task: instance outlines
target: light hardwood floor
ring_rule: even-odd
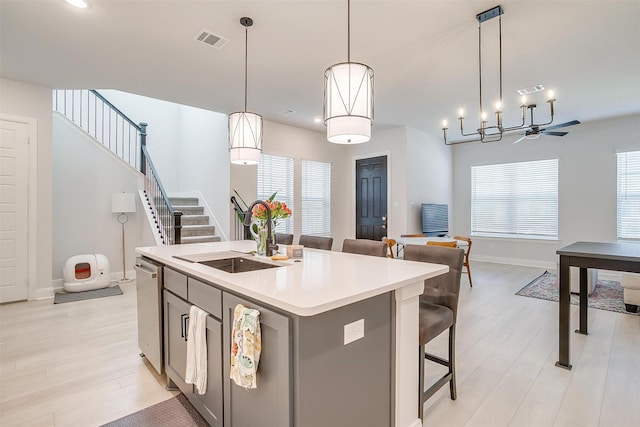
[[[472,266],[474,287],[470,288],[463,274],[457,335],[458,400],[450,401],[446,386],[425,404],[425,425],[438,427],[473,426],[625,426],[640,427],[640,317],[589,309],[589,336],[572,334],[571,353],[572,371],[557,368],[557,303],[513,295],[517,290],[542,273],[542,269],[476,262]],[[165,382],[138,354],[136,323],[135,283],[121,285],[125,295],[56,305],[50,300],[0,305],[0,426],[97,426],[172,397],[164,388]],[[431,344],[429,350],[446,355],[446,333]],[[426,371],[435,378],[437,373],[429,363]],[[577,325],[577,309],[572,307],[573,324]]]
[[[158,376],[146,360],[140,357],[137,342],[136,283],[121,284],[124,295],[54,305],[52,299],[39,301],[4,304],[0,308],[0,425],[4,427],[17,426],[98,426],[172,397],[174,393],[166,391],[164,378]]]

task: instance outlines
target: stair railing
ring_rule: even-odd
[[[145,194],[154,214],[155,220],[163,241],[165,245],[181,244],[181,232],[182,228],[181,219],[183,212],[174,209],[164,189],[157,172],[149,156],[146,146],[146,138],[143,138],[141,146],[145,181]]]
[[[157,227],[164,245],[181,244],[181,220],[182,212],[174,209],[163,187],[158,174],[150,158],[146,147],[147,123],[136,124],[103,96],[95,90],[53,90],[53,109],[62,114],[115,154],[133,168],[141,172],[145,177],[144,191]]]
[[[252,238],[249,226],[244,225],[244,221],[246,213],[240,206],[235,197],[236,196],[231,196],[230,200],[236,213],[235,236],[236,240],[240,239],[247,240],[251,240]]]

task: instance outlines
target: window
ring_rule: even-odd
[[[543,239],[558,239],[558,159],[472,167],[471,233],[478,236]]]
[[[640,151],[617,153],[617,238],[620,240],[640,240]]]
[[[279,156],[266,154],[262,154],[258,167],[257,196],[259,200],[267,200],[273,193],[277,192],[275,199],[286,203],[289,207],[293,207],[293,158]],[[293,217],[291,216],[285,220],[278,220],[275,231],[281,233],[293,234]]]
[[[302,234],[328,236],[330,235],[331,189],[331,164],[325,162],[306,160],[302,160],[301,164],[302,176],[302,205],[301,210],[302,230]]]

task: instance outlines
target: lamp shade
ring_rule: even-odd
[[[136,212],[136,208],[135,197],[133,193],[126,193],[113,193],[112,198],[112,213],[127,213]]]
[[[327,138],[331,143],[346,144],[354,144],[368,142],[371,136],[371,126],[373,122],[373,70],[365,64],[347,62],[333,65],[325,71],[324,108],[324,119],[327,126]]]
[[[231,163],[243,165],[255,165],[259,163],[260,155],[262,151],[263,124],[262,117],[258,114],[247,112],[237,112],[229,114],[229,150]]]

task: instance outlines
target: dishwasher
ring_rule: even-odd
[[[163,266],[154,261],[144,257],[137,257],[134,267],[136,274],[137,300],[138,334],[138,344],[141,351],[141,355],[146,358],[159,374],[163,374],[162,339],[162,278]]]

